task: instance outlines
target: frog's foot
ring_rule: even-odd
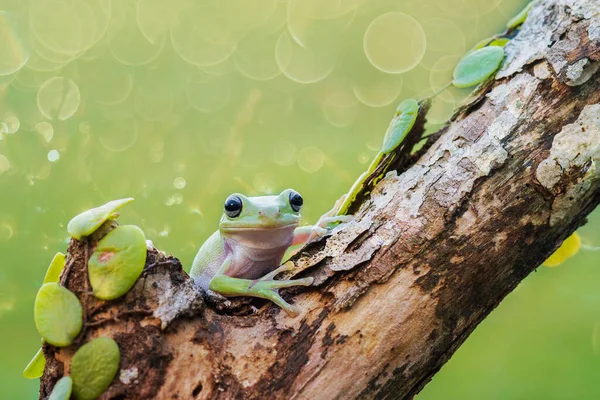
[[[311,277],[306,278],[289,280],[272,280],[276,275],[280,273],[289,271],[295,268],[293,265],[283,265],[254,282],[252,286],[248,289],[251,294],[252,295],[270,300],[286,311],[289,316],[293,317],[297,316],[299,312],[298,308],[286,302],[279,294],[279,289],[297,286],[310,286],[315,279]]]
[[[324,214],[317,222],[312,228],[308,240],[309,242],[317,238],[324,236],[328,231],[327,226],[332,223],[345,223],[349,222],[353,219],[353,215],[335,215],[329,216],[328,214]]]
[[[333,223],[343,223],[351,221],[353,217],[352,215],[338,215],[340,208],[344,203],[347,197],[347,194],[344,194],[337,200],[332,209],[327,212],[321,216],[315,225],[320,228],[326,228],[328,224]]]

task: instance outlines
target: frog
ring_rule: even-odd
[[[248,197],[240,193],[233,193],[226,198],[218,229],[202,244],[194,259],[189,273],[195,284],[201,288],[209,295],[224,297],[250,296],[270,300],[282,309],[291,317],[297,316],[300,310],[283,299],[278,289],[300,286],[310,286],[314,283],[312,277],[282,280],[274,279],[277,275],[294,270],[294,265],[289,262],[281,264],[282,259],[290,246],[305,244],[326,234],[329,224],[346,223],[352,219],[352,215],[336,215],[345,197],[340,198],[331,210],[321,216],[315,225],[300,226],[303,197],[294,189],[285,189],[278,195]]]

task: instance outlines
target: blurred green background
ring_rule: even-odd
[[[224,198],[233,190],[253,195],[276,193],[291,186],[305,196],[304,222],[315,221],[351,184],[375,154],[397,103],[403,98],[425,96],[446,84],[459,57],[480,40],[504,29],[504,23],[524,6],[527,0],[205,0],[0,0],[0,327],[0,398],[5,399],[37,398],[38,382],[22,379],[22,370],[41,344],[33,322],[33,302],[47,266],[55,252],[67,249],[66,224],[74,214],[112,199],[133,196],[137,200],[123,210],[121,221],[139,225],[156,246],[179,257],[188,269],[200,244],[216,229]],[[558,268],[539,268],[486,319],[417,399],[600,399],[600,253],[592,249],[600,244],[600,212],[595,213],[580,231],[585,248]],[[429,116],[429,130],[437,129],[467,92],[450,88],[437,97]]]

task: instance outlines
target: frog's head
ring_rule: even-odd
[[[297,192],[291,189],[286,189],[278,195],[272,196],[247,197],[242,194],[234,193],[227,197],[224,206],[224,212],[220,222],[220,229],[223,234],[228,235],[240,234],[247,231],[252,232],[280,230],[289,230],[293,231],[298,225],[300,221],[300,212],[303,202],[301,195]]]

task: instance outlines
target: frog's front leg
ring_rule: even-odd
[[[316,238],[324,236],[327,232],[326,226],[331,223],[343,223],[351,221],[354,217],[351,215],[337,215],[346,198],[346,195],[344,195],[338,199],[332,209],[321,216],[315,225],[311,225],[299,227],[294,230],[294,237],[292,245],[295,245],[307,243]]]
[[[296,286],[310,286],[313,281],[312,277],[293,280],[274,280],[273,278],[280,273],[292,270],[293,266],[283,265],[260,278],[255,280],[236,278],[225,275],[231,262],[231,257],[227,257],[223,263],[219,270],[210,282],[209,286],[210,290],[225,296],[249,296],[262,298],[270,300],[287,312],[290,317],[296,316],[299,311],[295,306],[289,304],[279,295],[278,289]]]

